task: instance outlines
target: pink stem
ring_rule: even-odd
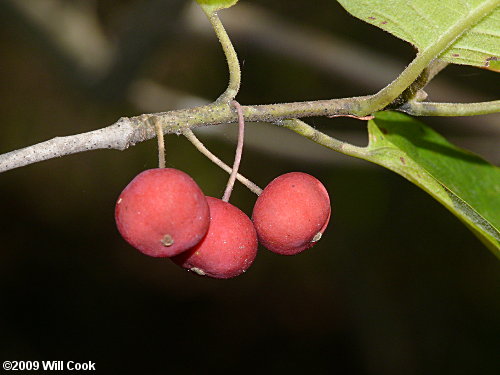
[[[225,202],[229,201],[234,185],[238,171],[241,160],[242,153],[243,149],[244,137],[244,128],[245,124],[244,121],[243,112],[240,104],[234,100],[230,103],[236,108],[238,115],[238,136],[236,152],[231,174],[228,181],[222,200]]]

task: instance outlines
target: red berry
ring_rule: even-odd
[[[280,176],[269,183],[258,198],[254,207],[252,218],[261,244],[268,249],[276,253],[286,255],[294,255],[314,245],[321,237],[328,224],[331,212],[329,195],[324,186],[314,177],[305,173],[297,172],[292,172]]]
[[[196,245],[207,232],[210,220],[208,204],[202,191],[193,179],[185,173],[176,169],[167,168],[145,170],[135,177],[124,189],[118,199],[115,210],[115,218],[118,230],[126,241],[145,254],[155,257],[170,257],[178,254]]]
[[[210,210],[211,221],[208,232],[201,242],[193,248],[177,256],[172,259],[175,263],[200,275],[206,275],[214,278],[225,279],[240,275],[250,267],[256,256],[258,244],[255,230],[253,224],[247,215],[233,205],[212,197],[206,197]]]

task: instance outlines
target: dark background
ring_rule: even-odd
[[[500,326],[500,269],[497,260],[456,218],[433,199],[402,178],[379,167],[344,157],[271,125],[248,125],[248,138],[241,171],[262,187],[279,174],[300,170],[320,178],[331,194],[333,214],[329,228],[315,248],[293,257],[278,256],[262,248],[251,270],[237,278],[225,281],[196,277],[165,259],[148,258],[126,244],[116,231],[113,214],[116,198],[129,181],[142,170],[157,167],[157,153],[154,139],[123,152],[102,150],[55,159],[0,174],[0,360],[57,360],[94,361],[100,373],[187,374],[225,372],[241,373],[382,374],[497,374]],[[227,72],[219,46],[211,33],[196,32],[185,25],[187,1],[101,1],[63,2],[63,6],[86,3],[97,16],[97,25],[122,57],[110,71],[98,78],[86,76],[12,1],[0,0],[0,154],[58,136],[76,134],[109,125],[121,117],[141,114],[156,104],[133,99],[131,86],[145,78],[180,94],[213,100],[226,88]],[[238,99],[244,105],[369,94],[384,86],[363,77],[321,67],[321,57],[301,61],[301,43],[296,45],[297,58],[280,49],[283,45],[250,32],[239,34],[234,41],[243,65],[243,84]],[[380,74],[394,78],[398,72],[376,64],[372,58],[388,59],[402,69],[416,54],[410,45],[349,16],[334,0],[300,1],[241,1],[241,6],[255,6],[286,23],[270,22],[270,29],[288,27],[317,41],[318,35],[336,38],[367,53],[366,58],[351,62],[353,69],[380,69]],[[498,116],[491,115],[465,119],[421,119],[455,142],[498,164]],[[476,68],[455,66],[447,68],[436,80],[434,98],[449,101],[492,100],[498,92],[498,79],[493,73]],[[182,136],[167,136],[167,164],[191,174],[207,195],[222,196],[227,176],[193,148]],[[365,122],[348,119],[310,119],[310,124],[361,145],[366,144]],[[230,126],[199,134],[207,145],[229,163],[234,152],[234,129]],[[250,215],[256,196],[238,184],[230,201]],[[157,110],[175,109],[178,97]],[[228,23],[234,13],[225,12]],[[247,17],[236,20],[244,25]]]

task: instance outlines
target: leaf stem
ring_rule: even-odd
[[[386,107],[392,102],[408,87],[414,82],[425,68],[430,64],[433,59],[437,57],[467,30],[476,24],[498,6],[499,0],[486,0],[480,5],[473,9],[466,18],[462,18],[453,25],[435,41],[426,48],[420,51],[416,57],[396,79],[377,93],[372,96],[363,104],[361,116],[371,114]]]
[[[500,100],[472,103],[445,103],[409,101],[398,108],[396,110],[415,116],[468,116],[490,114],[500,112]]]
[[[368,156],[368,148],[355,146],[346,142],[341,141],[327,135],[315,129],[303,121],[296,119],[284,120],[280,125],[293,131],[302,136],[311,140],[316,143],[328,148],[346,155],[362,159],[367,160]]]
[[[210,12],[203,8],[214,30],[221,45],[228,65],[229,73],[229,81],[228,86],[226,89],[216,101],[217,103],[224,102],[228,103],[235,98],[239,90],[241,82],[241,71],[236,51],[221,21],[216,12]]]
[[[195,135],[189,128],[182,133],[198,150],[215,164],[228,173],[232,173],[232,168],[226,164],[216,156],[207,149],[203,144]],[[249,189],[257,195],[261,195],[262,189],[254,183],[245,177],[238,173],[236,176],[237,180],[239,181]]]

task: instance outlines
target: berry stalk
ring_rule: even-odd
[[[238,117],[238,136],[236,152],[232,170],[223,196],[222,201],[227,202],[229,201],[234,185],[238,171],[241,160],[242,153],[243,149],[244,135],[244,129],[245,125],[243,113],[241,106],[238,102],[233,100],[230,104],[235,107],[237,111]]]
[[[198,150],[215,164],[225,171],[230,174],[232,173],[232,168],[226,164],[209,150],[203,144],[190,129],[188,129],[182,133]],[[236,178],[251,191],[257,195],[259,195],[262,193],[262,189],[257,185],[242,175],[237,172]]]
[[[160,123],[161,122],[155,121],[155,126],[157,135],[158,149],[158,162],[159,168],[165,168],[166,166],[165,153],[164,138],[163,129]]]

